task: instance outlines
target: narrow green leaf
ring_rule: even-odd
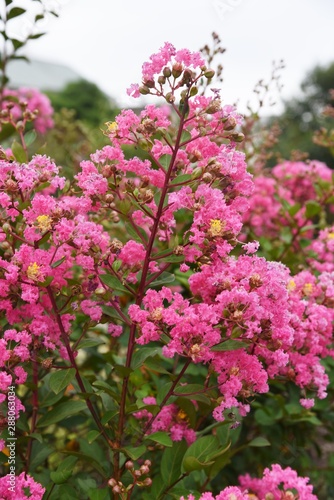
[[[194,470],[200,470],[215,463],[208,457],[219,450],[219,441],[213,436],[205,436],[196,440],[187,450],[183,458],[182,464],[182,468],[183,472],[190,472]]]
[[[13,7],[7,14],[7,20],[9,20],[19,16],[25,13],[26,11],[25,9],[18,7]]]
[[[121,283],[116,277],[108,274],[102,274],[99,276],[101,281],[105,284],[111,289],[115,292],[122,292],[122,294],[126,293],[128,294],[129,292]]]
[[[122,449],[123,453],[127,456],[133,460],[136,460],[142,456],[146,451],[146,446],[142,445],[141,446],[135,447],[128,446],[123,448]]]
[[[16,141],[14,141],[11,148],[12,150],[12,152],[16,161],[20,163],[25,163],[27,160],[27,155],[22,145],[20,144]]]
[[[61,484],[66,482],[73,473],[73,468],[77,461],[76,457],[71,456],[66,458],[61,462],[56,471],[52,471],[50,474],[51,480],[56,484]]]
[[[151,434],[145,437],[145,440],[151,440],[164,446],[168,447],[172,447],[173,443],[173,442],[169,436],[166,432],[160,432],[160,431]]]
[[[27,38],[32,39],[37,39],[41,37],[46,34],[44,31],[43,33],[39,33],[34,35],[31,35]]]
[[[246,347],[249,345],[248,343],[232,339],[229,339],[211,348],[211,350],[216,352],[225,351],[231,351]]]
[[[51,389],[56,394],[60,393],[62,390],[68,386],[75,376],[76,372],[74,368],[70,368],[68,369],[62,370],[58,370],[58,371],[51,374],[49,381],[49,385]]]
[[[80,460],[88,463],[97,471],[98,471],[101,476],[106,479],[107,478],[107,474],[106,472],[100,464],[99,461],[92,456],[85,453],[79,452],[69,451],[64,451],[62,452],[67,454],[71,456],[72,458],[75,457]],[[93,443],[96,444],[98,443]]]
[[[80,341],[80,342],[76,348],[77,349],[81,349],[94,347],[96,346],[106,344],[104,343],[106,342],[101,339],[96,338],[96,339],[91,338],[87,338]]]
[[[171,183],[173,185],[183,183],[191,180],[192,179],[192,175],[190,174],[182,174],[173,179]]]
[[[50,285],[54,279],[54,276],[47,276],[45,280],[42,282],[36,282],[37,286],[42,287],[46,287]]]
[[[305,213],[307,218],[310,218],[320,213],[321,209],[321,207],[319,203],[313,200],[310,200],[306,202],[306,211]]]
[[[249,444],[248,442],[248,446],[253,447],[263,447],[270,446],[270,443],[266,438],[262,437],[255,437]]]
[[[90,444],[94,441],[99,437],[101,433],[99,431],[95,430],[92,430],[88,432],[86,437],[89,444]]]
[[[168,485],[173,484],[181,475],[181,466],[184,455],[188,447],[184,440],[173,444],[172,448],[166,448],[162,456],[160,470],[163,481]]]
[[[149,285],[151,287],[161,286],[162,285],[169,284],[175,281],[175,275],[167,272],[163,272],[160,276]]]
[[[41,417],[37,424],[37,427],[45,427],[56,423],[61,421],[86,409],[87,407],[86,403],[82,401],[67,401],[60,404]]]
[[[53,268],[53,269],[58,267],[65,261],[66,257],[67,256],[63,256],[63,257],[52,264],[51,263],[51,268]]]
[[[132,366],[133,370],[134,370],[143,365],[144,361],[149,357],[152,357],[161,352],[161,348],[155,347],[141,347],[143,348],[138,348],[135,352],[133,356],[132,362]]]

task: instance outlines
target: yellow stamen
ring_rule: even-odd
[[[107,132],[112,133],[113,133],[117,132],[118,128],[118,124],[114,121],[115,122],[106,122],[105,124],[107,127]]]
[[[40,277],[40,266],[35,262],[31,264],[30,264],[27,269],[27,277],[32,280],[35,281],[39,281]]]
[[[214,237],[221,236],[223,233],[226,225],[225,221],[221,221],[220,219],[211,219],[210,222],[210,226],[208,232],[209,236]]]
[[[303,287],[303,291],[304,295],[309,296],[312,294],[313,290],[313,285],[310,283],[305,283]]]
[[[49,231],[52,227],[51,222],[52,224],[52,219],[47,215],[41,215],[36,218],[38,228],[42,231],[45,232]]]
[[[329,239],[334,239],[334,232],[330,232],[329,234],[328,232],[327,239],[331,240]]]
[[[294,280],[292,279],[288,281],[287,287],[288,291],[292,291],[295,290],[296,286],[296,284]]]

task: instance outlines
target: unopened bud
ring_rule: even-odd
[[[139,87],[139,90],[140,94],[145,95],[150,94],[150,90],[147,86],[143,85]]]
[[[233,130],[236,127],[237,123],[235,118],[231,116],[229,116],[224,125],[224,130],[229,131],[229,130]]]
[[[234,133],[229,136],[229,139],[235,142],[242,142],[245,138],[244,134],[242,133]]]
[[[205,173],[204,173],[202,178],[203,182],[208,183],[209,183],[213,180],[213,176],[209,173],[207,172]]]
[[[11,232],[11,228],[10,224],[6,223],[4,223],[2,227],[3,232],[7,233]]]
[[[114,195],[110,194],[107,194],[105,197],[105,201],[108,203],[112,203],[114,200]]]
[[[144,82],[145,86],[149,88],[153,88],[155,87],[155,83],[154,80],[145,80]]]
[[[161,76],[158,77],[158,82],[160,85],[164,85],[166,81],[166,77],[161,75]]]
[[[212,69],[208,69],[204,72],[204,76],[208,79],[214,78],[212,77],[215,75],[215,71]]]
[[[19,131],[19,132],[24,130],[24,124],[21,120],[17,122],[16,125],[16,130]]]
[[[147,486],[151,486],[152,484],[152,479],[150,478],[145,478],[144,482],[143,480],[143,485]]]
[[[211,114],[215,113],[221,109],[221,101],[218,99],[214,99],[209,105],[206,109],[206,113]]]
[[[170,77],[172,73],[169,67],[165,67],[163,70],[163,74],[166,78]]]
[[[175,96],[171,93],[173,92],[170,92],[166,94],[165,98],[168,103],[173,103],[175,100]]]
[[[134,463],[131,461],[127,461],[125,465],[125,468],[128,470],[130,470],[134,468]]]
[[[173,64],[172,70],[172,74],[174,78],[178,78],[181,74],[183,70],[183,68],[182,63],[176,62],[177,63]]]
[[[190,96],[192,97],[198,94],[198,88],[196,86],[192,86],[190,90]]]

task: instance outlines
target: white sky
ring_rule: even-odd
[[[130,105],[133,100],[127,97],[125,91],[130,83],[140,82],[142,63],[166,41],[170,41],[178,48],[186,47],[193,51],[197,50],[206,43],[211,43],[211,32],[216,31],[222,39],[223,46],[227,49],[221,60],[224,66],[224,78],[222,96],[225,103],[231,103],[239,100],[241,112],[252,93],[253,87],[260,78],[269,79],[273,60],[285,60],[286,68],[281,75],[284,84],[283,97],[295,95],[306,72],[317,64],[326,64],[334,60],[334,0],[170,0],[166,1],[130,0],[49,0],[60,7],[60,18],[53,18],[43,24],[47,35],[38,40],[30,42],[27,51],[29,57],[66,64],[88,79],[95,82],[122,105]]]

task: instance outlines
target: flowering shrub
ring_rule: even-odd
[[[271,175],[252,178],[237,144],[244,138],[237,129],[243,120],[232,106],[223,105],[216,88],[208,98],[199,92],[200,86],[215,75],[200,54],[166,44],[143,65],[142,86],[134,84],[127,91],[135,97],[149,94],[158,97],[164,106],[147,105],[138,115],[126,109],[105,129],[111,143],[81,162],[81,170],[72,181],[64,179],[59,168],[48,156],[36,155],[22,162],[22,153],[30,154],[23,134],[19,134],[23,145],[5,153],[0,161],[1,241],[0,273],[1,349],[0,400],[4,417],[10,419],[9,401],[13,401],[14,415],[1,443],[4,468],[10,467],[10,428],[17,428],[17,472],[15,498],[49,498],[162,498],[214,498],[313,499],[312,487],[292,469],[276,465],[264,470],[263,479],[240,478],[240,487],[214,483],[238,451],[237,443],[241,425],[257,395],[269,393],[271,383],[293,382],[299,396],[298,411],[308,420],[316,398],[325,399],[329,382],[322,360],[333,356],[332,337],[334,278],[329,241],[332,228],[318,233],[317,216],[324,225],[333,187],[329,169],[321,164],[287,163],[274,168]],[[280,248],[282,261],[288,252],[303,249],[304,269],[296,272],[269,255],[257,255],[259,244],[255,237],[276,239],[284,229],[289,250]],[[271,445],[263,436],[244,436],[242,447],[259,447]],[[123,150],[126,145],[135,146],[140,155],[128,158]],[[315,251],[320,257],[316,266]]]

